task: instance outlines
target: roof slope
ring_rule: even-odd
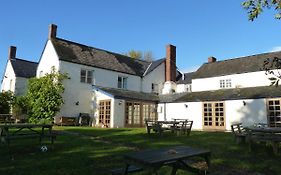
[[[21,77],[28,78],[35,77],[36,75],[36,71],[38,64],[38,63],[25,60],[16,58],[12,59],[10,59],[13,69],[15,73],[16,77]]]
[[[209,91],[195,92],[182,94],[181,96],[160,96],[160,102],[188,102],[209,101],[221,101],[228,100],[249,99],[270,98],[274,98],[281,97],[281,86],[276,87],[274,86],[264,86],[260,87],[243,88],[229,89],[219,90],[213,91]]]
[[[272,59],[275,57],[281,58],[281,51],[277,52],[273,52],[255,55],[243,57],[232,59],[221,61],[210,63],[205,63],[197,70],[193,76],[193,79],[200,78],[205,78],[219,76],[234,74],[238,74],[243,73],[260,71],[263,66],[264,62],[267,58]]]
[[[159,101],[159,98],[157,94],[151,93],[146,93],[142,92],[132,91],[121,89],[111,88],[95,86],[96,87],[99,89],[101,89],[103,91],[113,95],[115,97],[113,98],[122,99],[133,100],[148,101],[152,101],[156,102]]]
[[[135,59],[131,58],[127,56],[103,50],[88,46],[58,38],[52,38],[51,40],[55,48],[60,60],[85,65],[91,66],[104,69],[125,73],[133,75],[142,76],[151,63],[143,60]]]
[[[192,83],[192,79],[193,75],[195,72],[188,72],[190,73],[186,73],[182,74],[184,75],[184,80],[181,75],[180,77],[179,77],[176,83],[179,84],[191,84]]]

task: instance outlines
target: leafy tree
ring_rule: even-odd
[[[281,59],[277,57],[272,58],[274,59],[269,59],[269,58],[265,60],[263,66],[262,70],[264,70],[266,74],[266,75],[270,75],[271,77],[269,79],[271,82],[271,86],[278,86],[279,84],[279,82],[281,78],[281,71],[280,73],[281,67]]]
[[[142,57],[142,52],[141,51],[131,50],[126,54],[126,55],[132,58],[139,59],[143,58]]]
[[[28,111],[28,101],[26,97],[27,96],[15,96],[13,102],[12,106],[12,110],[13,116],[14,116],[19,119],[22,119],[22,117],[26,116]]]
[[[0,114],[8,114],[10,113],[12,104],[14,97],[13,93],[10,91],[4,91],[6,92],[1,92],[0,95]]]
[[[142,59],[147,61],[151,61],[155,58],[153,58],[153,54],[152,51],[143,52],[143,54],[141,51],[131,50],[127,53],[124,54],[132,58],[138,59]]]
[[[268,8],[268,9],[273,8],[278,12],[275,14],[275,18],[277,19],[281,19],[281,0],[247,0],[243,2],[242,5],[248,12],[248,16],[249,20],[253,21],[256,18],[263,12],[263,9]]]
[[[28,105],[29,106],[28,111],[28,117],[29,122],[34,123],[44,123],[51,122],[63,103],[62,93],[64,92],[63,80],[67,78],[67,74],[62,74],[56,71],[55,68],[52,68],[52,71],[44,76],[39,78],[33,78],[29,80],[27,93]]]

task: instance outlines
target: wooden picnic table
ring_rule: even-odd
[[[34,124],[24,123],[16,124],[12,123],[14,124],[0,124],[0,134],[1,142],[7,143],[9,147],[9,145],[11,140],[14,140],[24,138],[39,138],[40,142],[41,144],[41,142],[44,137],[48,137],[51,139],[51,143],[53,144],[55,136],[52,132],[52,124]],[[39,130],[35,128],[40,128]]]
[[[210,160],[211,152],[208,150],[196,148],[193,148],[185,146],[179,146],[177,147],[164,148],[162,149],[148,150],[137,152],[132,153],[124,155],[124,157],[126,165],[123,174],[128,174],[128,170],[130,166],[136,166],[148,171],[149,173],[147,174],[153,174],[153,173],[157,174],[157,171],[163,166],[171,166],[172,168],[171,175],[175,175],[178,169],[181,169],[194,172],[199,172],[201,171],[191,166],[187,163],[186,159],[187,160],[194,157],[198,157],[203,158],[207,165],[207,170],[210,166]]]
[[[249,127],[245,127],[247,134],[249,145],[249,150],[251,151],[253,142],[261,142],[270,143],[273,149],[273,151],[275,155],[278,154],[278,150],[279,144],[281,141],[281,128],[277,127],[263,127],[251,126],[247,126]]]

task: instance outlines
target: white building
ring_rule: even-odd
[[[40,77],[49,72],[53,66],[61,72],[68,73],[69,79],[64,80],[65,91],[63,95],[64,103],[57,117],[63,116],[68,117],[78,117],[80,113],[88,113],[94,120],[93,125],[97,126],[120,127],[144,127],[144,119],[170,120],[179,118],[193,120],[193,129],[202,130],[230,130],[230,125],[235,122],[243,122],[246,126],[255,123],[267,123],[271,126],[281,126],[281,87],[270,87],[269,76],[261,69],[266,59],[281,58],[281,52],[274,52],[218,61],[213,57],[208,58],[208,63],[204,63],[197,71],[190,73],[180,73],[176,67],[176,46],[168,45],[166,49],[166,58],[150,62],[131,58],[123,55],[100,49],[63,39],[57,37],[57,25],[51,24],[49,30],[49,36],[39,62],[36,75]],[[15,53],[11,52],[9,58],[4,77],[2,81],[2,90],[10,90],[17,89],[13,83],[19,81],[15,69],[11,60],[15,59]]]
[[[10,91],[14,93],[16,95],[23,95],[26,93],[27,87],[27,83],[29,78],[37,76],[36,75],[36,70],[38,63],[29,61],[22,59],[16,58],[16,47],[12,45],[9,49],[8,58],[5,71],[4,70],[4,74],[2,78],[1,87],[1,92],[6,91]]]
[[[158,95],[161,91],[165,82],[175,81],[177,72],[175,63],[176,49],[173,45],[167,45],[167,59],[160,59],[155,61],[149,62],[137,59],[133,59],[127,56],[88,46],[56,37],[57,25],[51,24],[49,30],[49,36],[41,56],[37,70],[37,76],[42,76],[54,67],[61,72],[67,73],[70,78],[64,81],[65,91],[63,95],[64,103],[59,114],[56,116],[78,117],[80,113],[89,113],[95,120],[95,125],[105,125],[109,127],[128,127],[143,126],[145,118],[157,119],[157,110]]]
[[[171,95],[161,95],[160,98],[158,118],[160,120],[169,120],[175,118],[183,118],[195,121],[192,129],[205,130],[230,130],[231,123],[241,122],[245,125],[252,125],[255,123],[266,123],[272,126],[281,126],[281,87],[270,86],[269,76],[261,69],[267,59],[272,60],[275,58],[281,58],[281,52],[268,53],[249,56],[221,61],[217,61],[213,56],[208,59],[208,63],[204,63],[198,70],[191,75],[191,80],[192,92],[188,92]],[[273,66],[273,71],[276,71]]]

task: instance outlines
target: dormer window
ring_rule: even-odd
[[[222,79],[224,80],[220,80],[220,88],[231,88],[232,86],[231,79]]]
[[[118,86],[117,84],[118,88],[124,89],[127,89],[127,77],[119,76],[118,77]]]
[[[93,71],[89,70],[81,69],[80,76],[80,82],[85,83],[92,84],[93,82]]]

